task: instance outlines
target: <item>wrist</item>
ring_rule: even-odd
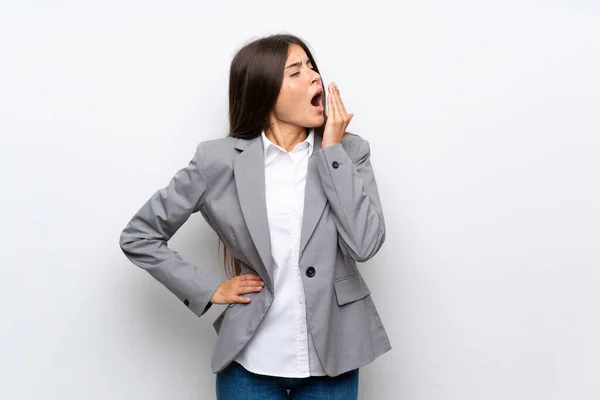
[[[328,141],[323,140],[322,144],[322,148],[324,148],[329,147],[336,144],[340,144],[342,142],[340,141],[336,141],[326,140]]]
[[[217,287],[215,291],[209,301],[212,304],[221,304],[221,296],[220,292],[222,287],[223,282],[221,282]]]

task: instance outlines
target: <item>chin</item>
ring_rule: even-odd
[[[307,125],[306,126],[310,128],[317,128],[323,125],[324,121],[325,121],[324,117],[321,116],[321,117],[314,119]]]

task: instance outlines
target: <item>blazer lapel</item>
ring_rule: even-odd
[[[318,151],[322,149],[321,136],[315,134],[313,148],[313,152],[308,162],[307,174],[305,192],[304,207],[299,254],[301,255],[307,243],[315,229],[327,202],[327,198],[323,189],[318,169],[317,160],[314,154]]]
[[[272,288],[272,262],[270,234],[267,215],[265,191],[265,174],[264,151],[260,136],[251,140],[238,139],[235,148],[242,151],[235,159],[233,164],[235,181],[242,213],[247,227],[264,266],[266,279]]]

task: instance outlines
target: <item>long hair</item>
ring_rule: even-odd
[[[229,136],[245,139],[252,139],[259,136],[269,123],[269,115],[275,104],[279,94],[283,79],[283,73],[291,44],[299,45],[306,53],[315,71],[319,73],[317,64],[307,44],[298,37],[287,34],[276,34],[249,42],[236,53],[231,64],[229,82]],[[314,129],[315,134],[322,135],[325,125],[325,121],[323,125]],[[324,96],[326,91],[321,81]],[[322,103],[326,104],[325,96]]]
[[[229,136],[244,139],[252,139],[261,135],[262,131],[268,127],[270,113],[274,106],[278,97],[282,83],[285,65],[291,44],[299,45],[305,52],[312,64],[315,71],[319,73],[317,64],[307,44],[301,38],[287,34],[276,34],[251,41],[238,50],[231,62],[229,81]],[[224,243],[219,241],[219,253],[223,249],[222,253],[225,271],[228,277],[236,276],[241,274],[240,261],[230,256]],[[325,122],[320,127],[314,127],[314,134],[322,138]],[[321,81],[323,89],[323,103],[326,104],[325,94],[326,92]]]
[[[277,100],[283,79],[283,73],[291,45],[296,44],[302,48],[310,60],[315,71],[319,73],[319,68],[307,44],[299,37],[287,34],[276,34],[253,40],[239,49],[233,58],[229,72],[229,136],[242,139],[253,139],[259,136],[269,124],[269,116]],[[242,271],[240,261],[230,256],[224,243],[219,240],[219,253],[222,253],[225,272],[228,278],[240,275]],[[314,128],[314,133],[322,138],[325,125],[324,121],[322,126]],[[321,80],[323,91],[323,103],[327,104],[325,97],[325,89]],[[325,121],[328,119],[325,113]]]

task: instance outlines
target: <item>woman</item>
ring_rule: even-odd
[[[217,398],[221,400],[322,399],[357,399],[358,369],[391,348],[385,331],[356,263],[367,260],[376,254],[385,239],[385,225],[370,158],[369,142],[345,132],[353,115],[347,113],[335,84],[329,84],[327,100],[317,65],[307,45],[299,38],[289,35],[274,35],[253,41],[241,48],[232,60],[229,87],[230,132],[228,137],[200,143],[190,164],[178,172],[166,187],[155,193],[142,207],[123,231],[120,240],[121,249],[133,263],[146,270],[200,317],[214,304],[228,305],[213,324],[219,336],[212,360],[212,369],[217,375]],[[167,246],[167,242],[191,214],[199,211],[219,237],[235,265],[235,278],[221,282],[207,271],[184,260]]]

